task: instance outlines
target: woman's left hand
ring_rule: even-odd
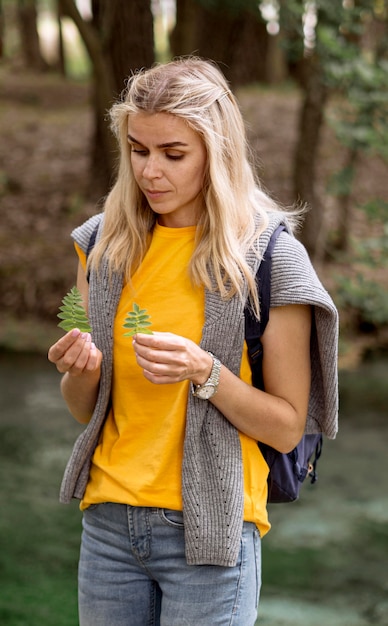
[[[138,333],[133,339],[133,345],[136,355],[137,362],[142,369],[145,377],[151,382],[157,384],[169,384],[189,380],[197,385],[206,382],[210,375],[213,362],[211,355],[189,339],[170,333],[156,332],[151,335]]]

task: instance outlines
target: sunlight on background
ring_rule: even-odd
[[[61,21],[66,58],[66,70],[70,76],[81,79],[87,77],[90,72],[90,66],[89,57],[76,26],[70,18],[64,17]],[[174,26],[176,15],[176,7],[175,0],[152,0],[152,10],[154,17],[154,32],[156,57],[158,61],[166,61],[170,58],[169,43],[169,34]],[[58,39],[59,35],[58,20],[54,12],[47,9],[39,12],[38,30],[41,42],[42,54],[49,64],[55,64],[58,54]],[[88,21],[92,16],[90,0],[77,0],[76,4],[83,18]]]
[[[72,77],[82,79],[89,76],[91,67],[89,56],[76,26],[70,18],[65,17],[61,19],[63,42],[65,50],[65,61],[67,74]],[[42,54],[50,65],[55,65],[58,58],[58,47],[59,29],[57,17],[53,12],[46,10],[39,13],[38,24],[38,29]],[[82,2],[77,2],[78,7],[82,15],[86,20],[92,16],[89,10],[89,0],[82,0]]]
[[[277,35],[279,31],[279,3],[275,0],[264,0],[259,6],[262,17],[267,23],[267,30],[270,35]]]

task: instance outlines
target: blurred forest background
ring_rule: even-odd
[[[42,336],[46,345],[61,298],[74,281],[75,259],[68,235],[73,227],[98,209],[115,176],[116,148],[106,120],[106,112],[124,88],[126,77],[138,68],[176,56],[193,53],[218,61],[239,96],[262,183],[275,198],[286,205],[306,201],[310,209],[300,236],[341,311],[341,362],[345,367],[357,364],[367,350],[387,346],[388,287],[388,13],[386,0],[262,0],[132,0],[128,2],[117,0],[0,0],[0,190],[1,212],[0,239],[0,344],[17,349],[39,348]]]
[[[58,483],[80,426],[68,417],[58,390],[59,375],[46,361],[47,348],[60,334],[56,314],[62,298],[75,281],[76,257],[70,237],[71,230],[99,210],[114,179],[117,153],[106,119],[106,112],[124,88],[127,75],[139,68],[180,55],[195,54],[217,61],[237,94],[245,118],[256,167],[265,188],[283,205],[305,202],[311,207],[299,235],[340,311],[341,435],[335,442],[325,442],[318,487],[304,486],[302,500],[270,511],[274,527],[264,542],[264,587],[261,625],[268,626],[327,624],[331,626],[361,626],[388,623],[386,558],[388,545],[386,451],[388,443],[387,412],[388,284],[388,0],[0,0],[0,477],[0,498],[3,504],[0,519],[0,623],[9,626],[76,626],[76,571],[81,519],[77,508],[58,505]]]

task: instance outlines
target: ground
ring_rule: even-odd
[[[0,238],[0,345],[20,350],[46,349],[47,344],[57,336],[56,323],[57,308],[63,296],[75,281],[76,261],[69,235],[72,228],[97,211],[97,198],[93,196],[93,184],[89,172],[90,145],[93,128],[93,116],[90,104],[91,92],[87,84],[63,79],[53,74],[34,75],[9,67],[0,67],[0,196],[2,208]],[[278,88],[248,88],[238,94],[249,129],[249,137],[257,158],[261,178],[265,187],[277,199],[286,205],[292,204],[292,157],[297,135],[300,94],[293,86]],[[359,165],[352,211],[352,237],[362,238],[370,228],[357,205],[372,197],[386,197],[386,164],[377,159],[364,157]],[[341,168],[344,154],[327,124],[323,133],[317,170],[318,191],[324,200],[326,222],[335,229],[336,206],[334,199],[327,195],[326,188],[329,177]],[[366,346],[388,345],[387,329],[366,336],[358,335],[352,338],[352,350],[343,355],[345,365],[357,363]],[[347,257],[337,257],[317,268],[325,285],[333,294],[337,275],[351,274],[354,270]],[[386,288],[386,269],[377,269],[378,278]],[[341,317],[346,320],[346,310]]]

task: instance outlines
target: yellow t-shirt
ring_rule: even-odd
[[[146,380],[136,362],[131,338],[124,336],[124,318],[135,302],[151,316],[152,330],[168,332],[187,337],[196,343],[200,343],[204,318],[204,289],[193,286],[188,275],[188,265],[194,249],[195,227],[171,228],[156,225],[149,250],[132,279],[132,285],[124,285],[116,314],[114,328],[113,357],[112,406],[93,456],[88,484],[81,505],[82,510],[94,503],[109,501],[142,506],[182,509],[181,478],[186,411],[189,381],[168,385],[156,385]],[[266,506],[267,491],[266,480],[268,469],[255,441],[240,432],[244,472],[244,519],[256,523],[262,536],[269,530]],[[252,376],[245,348],[240,373],[242,379],[250,383]],[[85,254],[76,246],[81,262],[85,263]]]

